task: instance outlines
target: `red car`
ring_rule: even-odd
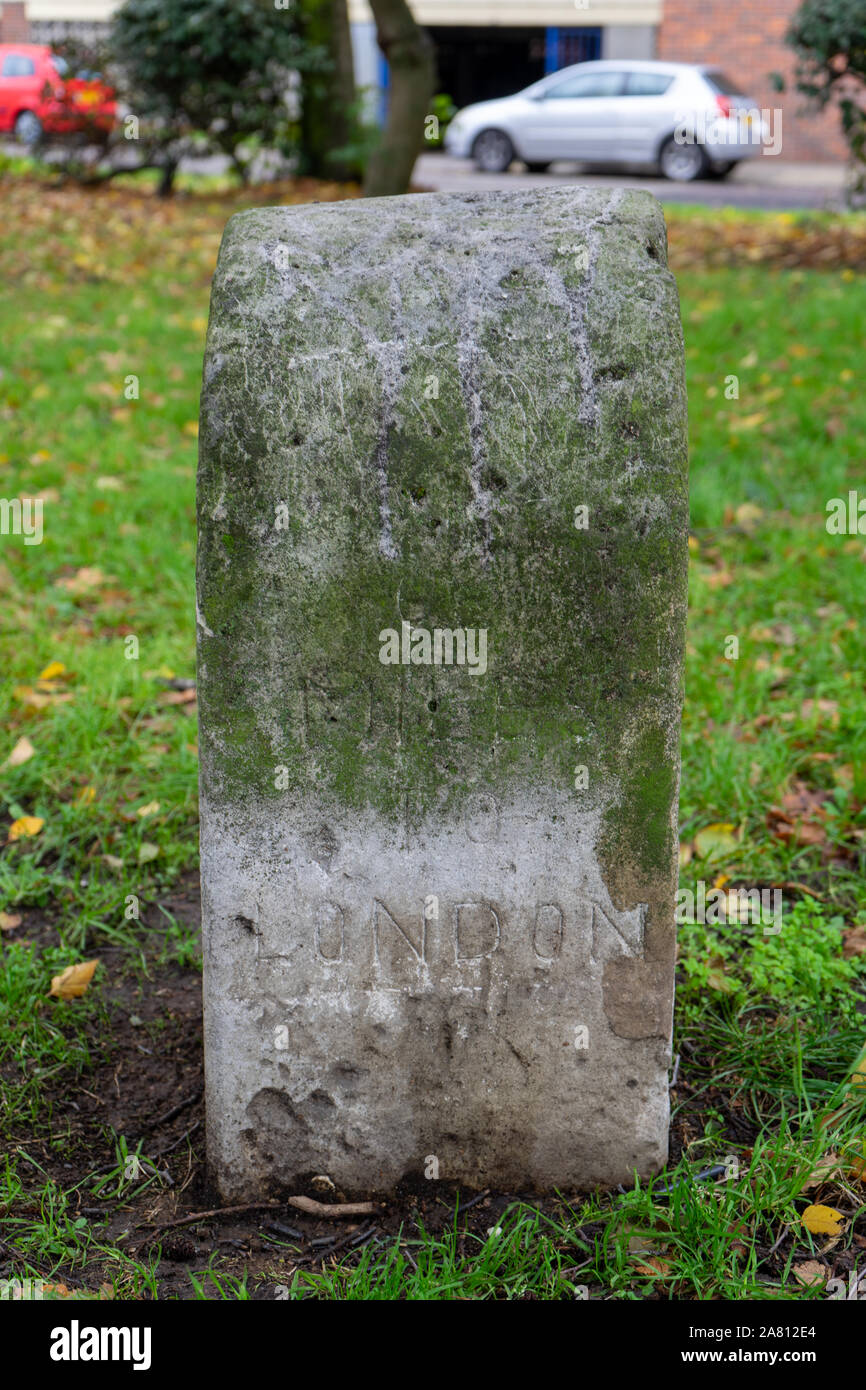
[[[106,131],[112,129],[116,114],[115,92],[96,74],[86,73],[69,78],[67,62],[47,46],[31,44],[0,44],[0,134],[12,132],[22,143],[33,144],[45,133],[57,134],[91,130]]]

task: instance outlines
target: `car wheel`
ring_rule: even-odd
[[[689,182],[699,178],[706,173],[708,162],[704,148],[696,143],[678,143],[674,137],[670,137],[661,148],[659,158],[660,170],[667,179],[675,181]]]
[[[504,132],[494,129],[488,129],[479,133],[473,144],[472,155],[476,168],[484,172],[499,173],[507,171],[515,156],[514,148],[509,138]]]
[[[524,161],[527,171],[531,173],[546,173],[550,167],[550,162],[536,162]]]
[[[33,111],[23,111],[17,117],[14,126],[14,136],[20,143],[30,145],[36,144],[41,137],[43,128],[40,120]]]

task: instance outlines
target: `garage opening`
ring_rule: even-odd
[[[511,27],[429,26],[428,31],[435,47],[437,67],[436,91],[449,95],[459,108],[474,102],[512,95],[552,72],[571,64],[600,58],[602,31],[597,27],[564,28],[560,27]]]

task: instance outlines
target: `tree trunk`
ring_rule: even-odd
[[[173,158],[169,158],[161,167],[162,171],[157,191],[158,196],[162,198],[172,197],[174,181],[179,161]]]
[[[301,142],[304,172],[314,177],[345,180],[359,176],[358,166],[345,158],[335,159],[332,152],[349,146],[355,138],[356,89],[347,0],[304,0],[302,10],[304,38],[326,50],[328,57],[328,70],[304,72],[302,80]]]
[[[391,81],[388,117],[382,137],[368,164],[364,186],[365,196],[385,196],[405,193],[408,189],[415,161],[422,144],[425,118],[429,113],[435,78],[433,45],[426,32],[417,25],[405,0],[369,0],[376,22],[378,43],[389,64]]]

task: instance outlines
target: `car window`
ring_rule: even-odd
[[[736,96],[744,96],[741,86],[718,71],[704,73],[704,77],[708,84],[717,92],[723,95]]]
[[[547,88],[543,94],[545,100],[553,100],[569,98],[604,97],[619,95],[623,86],[624,74],[620,72],[604,71],[600,72],[577,74]]]
[[[69,66],[65,58],[58,54],[53,54],[51,58],[51,62],[59,77],[63,78],[67,76],[69,70]]]
[[[656,96],[664,94],[671,85],[674,79],[672,74],[649,72],[632,72],[628,74],[624,95],[645,96]]]
[[[35,63],[31,58],[18,54],[8,54],[4,59],[0,76],[7,77],[23,77],[35,75]]]

